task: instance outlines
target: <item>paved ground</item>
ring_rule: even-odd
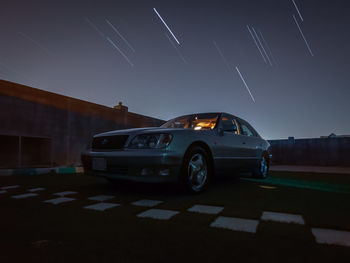
[[[190,195],[173,185],[156,185],[128,183],[111,184],[102,179],[79,175],[57,175],[13,176],[0,178],[0,257],[2,262],[82,262],[103,262],[107,261],[124,262],[177,262],[181,261],[214,262],[350,262],[350,179],[347,175],[295,173],[273,172],[270,181],[250,181],[246,178],[240,180],[226,179],[218,179],[208,191],[200,195]],[[316,190],[314,184],[323,185]]]

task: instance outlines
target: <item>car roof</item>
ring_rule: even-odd
[[[177,116],[169,120],[171,120],[177,118],[183,117],[186,116],[194,115],[209,114],[216,114],[220,115],[224,114],[232,116],[235,118],[241,119],[240,118],[232,114],[225,112],[198,112],[196,113],[192,113],[186,114],[179,116]]]
[[[209,114],[215,114],[219,115],[223,113],[224,112],[196,112],[198,113],[193,113],[185,114],[178,116],[176,116],[170,119],[173,119],[181,117],[194,115]]]

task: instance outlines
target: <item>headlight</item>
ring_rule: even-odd
[[[131,142],[129,144],[128,148],[139,149],[145,148],[150,149],[156,149],[163,148],[167,147],[170,143],[172,139],[173,136],[169,134],[161,133],[163,134],[145,134],[139,135],[133,138]]]

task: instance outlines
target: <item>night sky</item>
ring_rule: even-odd
[[[350,57],[349,46],[350,4],[346,1],[295,0],[300,16],[292,0],[190,1],[148,1],[144,0],[112,1],[36,1],[0,0],[0,78],[14,82],[112,107],[121,101],[128,106],[130,111],[164,119],[195,112],[224,111],[246,119],[267,139],[286,138],[293,135],[297,138],[316,137],[332,134],[350,134]],[[179,45],[152,8],[157,10],[178,40]],[[259,38],[254,37],[261,51],[257,47],[246,25],[255,30]],[[309,50],[294,20],[293,14],[309,45]],[[237,70],[238,69],[252,93],[251,97]]]

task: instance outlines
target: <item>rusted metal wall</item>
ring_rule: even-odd
[[[94,134],[112,130],[136,127],[141,127],[160,126],[165,121],[135,113],[119,111],[115,109],[92,103],[21,85],[6,81],[0,80],[0,136],[0,140],[8,140],[5,138],[11,138],[6,147],[0,147],[0,157],[3,159],[0,162],[0,168],[7,168],[37,166],[80,165],[80,152],[86,148],[89,141]],[[11,135],[15,137],[3,137]],[[40,151],[37,150],[41,147]]]
[[[270,140],[272,154],[273,156],[273,163],[284,165],[303,165],[326,166],[350,166],[350,137],[337,137],[333,138],[321,138],[278,140]]]

